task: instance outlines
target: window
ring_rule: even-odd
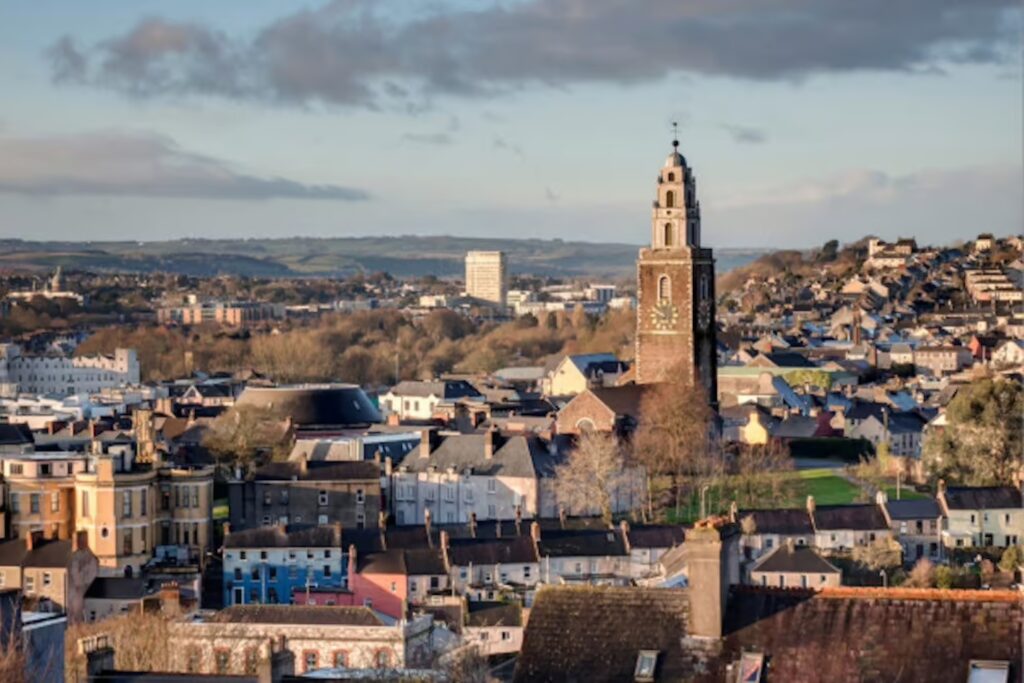
[[[393,581],[392,581],[390,585],[390,589],[392,593],[396,593],[397,591],[397,583]]]
[[[307,651],[309,650],[303,652],[304,671],[309,672],[318,668],[318,653],[315,651]]]
[[[527,565],[526,564],[523,568],[523,575],[524,579],[530,579],[531,577],[531,566]]]
[[[675,195],[674,191],[669,190],[666,194],[666,207],[671,208],[675,207]]]
[[[333,659],[333,663],[334,667],[339,668],[347,668],[347,652],[343,651],[335,651]]]
[[[243,550],[239,551],[239,559],[242,560],[246,560],[247,558],[247,551]]]
[[[637,681],[653,681],[658,657],[658,651],[645,650],[641,650],[638,655],[633,678]]]
[[[215,673],[222,675],[227,675],[230,665],[230,650],[220,648],[216,648],[214,652],[215,668]]]
[[[147,536],[147,526],[143,526],[139,528],[140,534],[140,547],[142,552],[145,553],[147,550],[147,545],[148,541]]]
[[[356,503],[361,504],[365,503],[365,494],[363,489],[356,489]]]
[[[82,517],[89,517],[89,491],[82,491]]]
[[[671,283],[670,279],[667,275],[663,275],[658,279],[657,294],[658,302],[667,302],[671,301]]]
[[[186,673],[200,673],[201,658],[201,650],[197,646],[188,647],[186,658]]]
[[[191,507],[195,508],[199,508],[199,486],[192,486],[192,500]]]
[[[801,586],[802,588],[806,588],[808,587],[808,583],[807,576],[802,574],[800,578],[801,582]]]
[[[324,506],[328,505],[328,494],[326,490],[320,490],[318,494],[318,505]]]
[[[511,633],[508,631],[502,631],[501,634],[501,640],[503,641],[507,641],[511,639]]]
[[[143,488],[140,492],[140,503],[139,507],[141,515],[147,515],[148,499],[148,490]]]
[[[488,493],[496,493],[496,483],[497,485],[496,479],[490,477],[487,481],[487,489]]]
[[[235,566],[234,571],[234,579],[239,582],[242,578],[242,572],[241,568]]]
[[[265,489],[263,497],[263,502],[266,507],[272,504],[271,496],[271,492]]]
[[[435,590],[439,588],[440,581],[438,576],[430,576],[430,589]]]
[[[52,581],[52,576],[50,572],[43,572],[42,577],[42,585],[45,587],[51,585]]]
[[[59,492],[51,492],[51,504],[50,506],[51,512],[58,512],[60,509],[60,496]]]
[[[262,522],[263,526],[269,526],[271,523],[271,519],[270,515],[264,515],[262,518]]]
[[[11,464],[9,467],[9,475],[19,475],[23,474],[23,464]]]
[[[30,496],[30,513],[34,514],[38,514],[40,510],[40,505],[39,494],[33,493]]]
[[[331,557],[331,550],[326,548],[323,552],[323,557],[326,559]]]
[[[10,493],[10,499],[11,509],[12,513],[16,514],[20,513],[20,494],[14,493]]]
[[[390,653],[386,650],[379,650],[376,655],[375,660],[376,668],[381,669],[385,669],[390,667]]]
[[[766,538],[765,541],[765,548],[768,549],[772,549],[774,544],[774,539],[770,538]]]
[[[324,514],[320,514],[317,519],[317,523],[320,525],[324,525],[328,524],[328,515]]]
[[[131,529],[126,529],[123,536],[123,555],[133,555],[133,535]]]
[[[663,243],[665,247],[669,247],[673,246],[672,232],[672,228],[671,224],[667,223],[663,225]]]
[[[132,518],[132,497],[130,491],[126,491],[122,493],[122,517],[127,518]]]
[[[33,593],[35,589],[35,577],[33,576],[26,575],[24,583],[25,585],[25,591],[28,593]]]
[[[277,592],[275,588],[268,588],[268,601],[272,604],[278,604],[278,597]]]
[[[675,176],[674,172],[669,172],[667,176],[668,183],[669,182],[674,182],[675,180]]]
[[[496,510],[496,506],[492,504],[488,506],[488,514],[490,518],[495,518],[497,517]]]
[[[256,675],[259,660],[257,650],[258,649],[249,647],[244,652],[244,662],[243,666],[245,675]]]
[[[277,568],[274,566],[270,566],[268,569],[268,578],[273,581],[277,579]]]
[[[323,574],[325,578],[327,578],[331,577],[331,566],[329,565],[324,565],[323,568]]]

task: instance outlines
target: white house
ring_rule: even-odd
[[[0,344],[0,396],[15,396],[20,393],[70,395],[82,393],[96,393],[105,388],[140,383],[140,368],[135,349],[116,349],[113,356],[101,355],[72,357],[62,356],[41,356],[23,355],[20,346],[13,344]]]
[[[460,401],[483,403],[485,397],[471,384],[463,380],[440,380],[436,381],[402,381],[381,397],[380,402],[381,411],[386,415],[395,415],[404,420],[429,420],[433,418],[439,405],[451,406]]]

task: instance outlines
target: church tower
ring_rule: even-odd
[[[637,384],[654,383],[668,380],[671,371],[682,367],[687,382],[698,381],[707,391],[713,405],[717,403],[717,363],[714,282],[714,261],[711,249],[700,247],[701,220],[694,173],[678,150],[678,140],[673,140],[673,150],[664,163],[657,180],[657,197],[653,202],[651,246],[640,250],[638,263],[637,320],[635,366]]]

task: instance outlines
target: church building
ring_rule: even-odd
[[[678,149],[678,140],[674,140],[672,149],[657,177],[657,196],[653,203],[651,241],[650,247],[640,249],[637,266],[638,288],[635,381],[641,385],[671,380],[670,373],[682,371],[687,382],[699,382],[706,390],[713,405],[717,403],[717,369],[714,284],[715,278],[712,250],[701,246],[701,219],[694,172]]]

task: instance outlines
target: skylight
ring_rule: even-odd
[[[659,653],[660,652],[651,650],[641,650],[638,655],[635,670],[634,680],[639,683],[644,682],[653,682]]]

